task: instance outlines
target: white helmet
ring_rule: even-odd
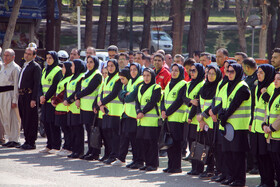
[[[61,58],[67,60],[69,57],[68,53],[64,50],[60,50],[59,52],[58,50],[58,58]]]

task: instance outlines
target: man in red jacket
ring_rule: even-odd
[[[157,52],[154,56],[153,61],[155,67],[156,79],[156,83],[160,85],[162,88],[164,90],[167,84],[170,80],[171,79],[171,75],[169,71],[165,68],[163,67],[164,61],[164,56],[162,54],[158,53]]]

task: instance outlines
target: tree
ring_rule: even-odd
[[[211,1],[207,0],[194,0],[193,3],[191,13],[190,24],[190,28],[188,36],[188,48],[189,56],[192,56],[194,51],[205,51],[205,39],[206,37],[208,20],[210,11]]]
[[[276,37],[275,42],[275,47],[276,47],[280,48],[280,2],[278,2],[278,7],[277,5],[278,9],[277,14],[278,19],[277,17],[277,24],[276,35],[275,39]]]
[[[47,13],[46,30],[46,39],[45,37],[46,49],[48,51],[53,50],[55,49],[54,44],[54,37],[55,32],[54,34],[55,28],[54,30],[55,23],[54,14],[55,0],[48,0],[47,3]]]
[[[110,36],[109,41],[110,45],[117,45],[118,41],[118,14],[119,0],[112,0],[111,13],[111,17],[110,32]]]
[[[268,28],[271,18],[271,14],[268,13],[268,5],[265,0],[262,0],[261,3],[261,7],[260,5],[262,12],[262,25],[260,33],[259,42],[259,58],[264,59],[265,57],[267,46],[267,34]]]
[[[56,51],[60,50],[60,41],[61,25],[62,9],[62,0],[57,0],[59,12],[59,16],[58,19],[55,20],[55,49]]]
[[[171,2],[174,10],[173,18],[172,34],[173,44],[172,54],[173,56],[176,54],[181,54],[182,52],[183,30],[184,31],[185,12],[186,1],[184,0],[172,0]]]
[[[140,49],[149,48],[150,34],[151,17],[152,9],[152,0],[147,0],[144,4],[144,20],[143,25],[142,40],[141,42]]]
[[[93,9],[92,5],[93,7],[93,0],[87,0],[86,5],[86,15],[85,32],[85,38],[84,47],[87,48],[88,46],[92,46],[92,21]]]
[[[11,44],[12,39],[14,34],[15,27],[19,12],[20,7],[22,2],[22,0],[15,0],[13,5],[13,9],[11,15],[9,19],[9,21],[4,38],[4,39],[2,47],[3,51],[5,51],[5,49],[9,48]]]
[[[235,0],[236,7],[235,10],[236,17],[237,21],[238,29],[239,43],[240,47],[240,51],[245,52],[247,52],[247,48],[245,35],[247,23],[247,19],[252,5],[252,1],[254,0],[249,0],[249,1],[245,3],[244,0]]]
[[[98,26],[97,41],[96,48],[100,49],[104,49],[105,48],[106,30],[107,22],[108,12],[109,0],[104,0],[101,2],[100,11]]]

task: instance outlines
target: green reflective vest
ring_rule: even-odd
[[[65,86],[65,84],[69,82],[71,78],[71,76],[70,76],[68,77],[67,77],[59,82],[57,86],[56,95],[60,94],[60,93],[66,89]],[[55,109],[56,111],[67,112],[68,112],[67,106],[66,106],[62,103],[58,103]]]
[[[280,95],[279,95],[274,99],[273,104],[272,102],[270,109],[268,104],[267,106],[267,114],[269,117],[267,121],[268,124],[273,124],[276,120],[277,118],[280,114]],[[268,134],[265,134],[265,136],[267,139],[270,135],[272,138],[279,139],[280,137],[280,131],[274,131],[276,132],[272,132]],[[272,94],[271,97],[274,93],[274,90]]]
[[[81,110],[86,111],[93,111],[93,103],[97,96],[98,96],[98,92],[100,85],[92,92],[92,93],[81,98],[80,99],[80,106]],[[88,87],[88,85],[95,76],[95,75],[99,74],[100,76],[101,74],[99,70],[95,70],[88,78],[82,80],[81,86],[81,90],[83,90]]]
[[[75,92],[77,84],[82,78],[84,75],[84,73],[81,73],[76,79],[72,80],[69,82],[68,83],[66,87],[67,91],[67,97],[69,97]],[[80,114],[80,108],[77,107],[74,101],[73,103],[71,103],[68,107],[69,110],[74,114]],[[73,74],[71,77],[72,79]]]
[[[250,98],[247,100],[243,101],[239,107],[235,111],[228,119],[227,122],[233,125],[234,130],[248,130],[249,128],[249,124],[251,117],[251,95]],[[244,85],[248,87],[248,86],[245,81],[241,81],[236,85],[234,89],[228,97],[227,94],[228,83],[226,84],[225,89],[223,89],[221,90],[222,94],[222,107],[225,111],[226,110],[228,109],[238,90]]]
[[[190,93],[188,93],[188,88],[189,90],[190,84],[192,82],[188,82],[187,85],[186,93],[186,97],[190,99],[195,99],[197,97],[198,93],[203,85],[204,85],[205,81],[202,81],[196,85]],[[186,112],[184,114],[184,118],[183,116],[184,122],[187,121],[188,121],[190,111],[192,107],[193,106],[189,107],[187,105],[186,110]],[[191,120],[192,120],[191,124],[193,124],[198,125],[199,123],[196,118],[196,114]]]
[[[180,89],[187,84],[186,81],[182,80],[181,79],[170,91],[169,84],[170,86],[170,81],[165,88],[164,95],[164,105],[166,110],[171,106],[173,102],[177,99],[178,95]],[[179,109],[169,116],[168,117],[168,121],[170,122],[174,122],[183,123],[184,121],[183,117],[187,107],[183,102]]]
[[[53,80],[56,74],[60,71],[61,71],[61,68],[59,66],[55,66],[51,71],[51,73],[50,71],[46,77],[46,69],[44,69],[42,75],[41,80],[42,90],[44,95],[45,95],[53,83]],[[51,103],[51,97],[47,102],[47,103]]]
[[[135,101],[128,103],[124,103],[124,111],[127,116],[131,118],[135,118],[135,120],[137,116],[135,108]],[[139,76],[134,82],[135,83],[132,83],[132,79],[129,80],[127,84],[127,88],[126,86],[127,91],[131,93],[135,89],[137,85],[143,83],[143,76]]]
[[[119,99],[117,95],[113,100],[106,104],[106,108],[107,107],[109,111],[108,115],[112,116],[116,116],[120,117],[122,114],[123,109],[123,105],[121,101]],[[119,80],[119,76],[118,73],[112,77],[110,81],[108,83],[108,78],[110,77],[106,77],[105,82],[104,80],[103,97],[104,98],[109,95],[112,91],[116,82]]]
[[[160,117],[158,114],[159,114],[159,111],[156,111],[156,108],[155,106],[153,109],[146,113],[142,119],[138,120],[138,126],[153,127],[158,127],[158,121]],[[154,90],[159,88],[161,89],[160,85],[154,84],[155,85],[151,85],[142,95],[140,91],[143,85],[140,85],[138,89],[137,99],[141,106],[141,110],[143,110],[143,109],[151,99],[152,95]],[[160,100],[157,104],[158,107],[157,108],[159,108]]]
[[[267,118],[266,108],[268,103],[263,100],[262,98],[263,94],[262,93],[258,99],[257,95],[258,85],[255,90],[255,103],[254,114],[254,118],[251,129],[251,132],[255,133],[256,132],[260,133],[264,133],[263,129],[262,128],[262,124]],[[270,96],[271,95],[275,87],[273,82],[269,86],[268,85],[267,92]]]
[[[99,88],[98,91],[97,104],[101,99],[101,94],[103,89],[104,83],[102,79],[102,83],[101,83]],[[101,119],[102,119],[104,114],[100,109],[98,112],[98,118]]]
[[[200,100],[199,98],[200,103],[201,113],[202,113],[211,106],[212,102],[212,99],[203,99],[200,95]],[[210,129],[213,129],[213,121],[211,117],[209,116],[208,118],[204,118],[205,123],[206,122]],[[199,126],[198,127],[199,129]]]

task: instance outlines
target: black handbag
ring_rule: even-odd
[[[94,117],[93,124],[91,127],[90,138],[89,143],[90,147],[97,149],[100,149],[102,145],[101,135],[100,131],[100,127],[96,126],[95,127],[95,122],[98,115],[97,113]]]
[[[173,146],[173,139],[171,135],[169,125],[167,121],[167,118],[163,123],[160,135],[159,148],[161,150],[166,150]]]
[[[205,142],[205,136],[203,136],[204,138],[204,144],[199,143],[197,139],[198,136],[200,136],[200,133],[198,132],[199,135],[196,136],[196,141],[192,142],[189,158],[188,156],[189,161],[190,160],[196,160],[202,162],[204,164],[206,163],[210,146],[206,145]]]

